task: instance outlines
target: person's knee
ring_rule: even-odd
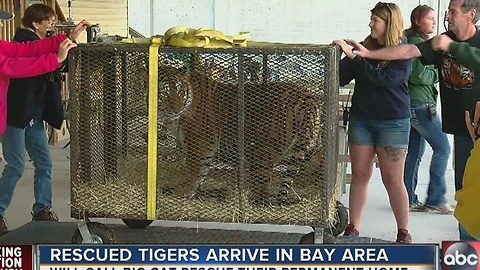
[[[442,145],[439,147],[435,147],[431,150],[433,150],[433,155],[438,155],[445,156],[449,157],[449,156],[451,153],[451,149],[448,143],[444,145]]]
[[[352,172],[352,183],[357,184],[368,184],[372,174],[372,169],[363,168],[361,169],[357,169],[353,171]]]
[[[397,190],[404,187],[404,177],[403,172],[400,168],[396,167],[401,165],[400,163],[396,166],[384,166],[380,168],[382,176],[382,180],[384,185],[387,190]]]
[[[388,191],[394,191],[399,190],[400,187],[404,188],[404,184],[403,177],[395,176],[385,176],[387,177],[383,177],[383,183],[385,187]]]
[[[25,163],[19,162],[14,162],[10,163],[7,163],[4,170],[4,176],[7,172],[8,174],[9,175],[13,175],[17,178],[21,178],[23,175],[25,168]]]
[[[42,170],[40,171],[50,170],[52,167],[53,166],[52,161],[49,155],[36,155],[38,156],[33,155],[32,158],[33,164],[36,170]]]
[[[6,167],[8,167],[13,170],[23,172],[25,168],[25,156],[19,155],[6,155],[8,156],[4,156],[6,164]]]
[[[36,164],[35,165],[35,169],[43,171],[51,170],[52,166],[53,166],[51,160],[47,160],[40,162]]]

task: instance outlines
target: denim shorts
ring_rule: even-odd
[[[388,147],[406,149],[408,148],[410,128],[410,118],[390,120],[378,120],[350,117],[348,129],[348,140],[350,145],[384,147]]]

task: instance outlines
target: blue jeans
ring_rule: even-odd
[[[17,182],[22,177],[25,167],[25,149],[33,162],[34,169],[34,204],[32,210],[34,215],[41,211],[42,209],[51,207],[52,194],[51,181],[51,173],[52,163],[49,151],[48,141],[42,120],[36,120],[30,125],[25,128],[19,128],[8,126],[4,135],[2,145],[3,153],[6,163],[0,181],[0,217],[4,217],[5,211],[11,202]]]
[[[418,197],[415,191],[418,179],[418,169],[425,150],[425,140],[432,147],[433,153],[429,171],[430,179],[425,204],[433,206],[443,205],[447,202],[445,197],[446,191],[446,181],[445,177],[450,151],[450,147],[448,139],[446,135],[442,130],[442,126],[441,121],[438,115],[434,115],[430,121],[426,103],[421,105],[416,105],[411,107],[411,126],[408,150],[405,164],[404,181],[409,198],[409,204],[412,205],[419,202]]]
[[[473,148],[473,144],[472,140],[469,135],[454,135],[454,162],[455,166],[454,170],[455,184],[455,192],[461,189],[463,185],[463,177],[466,164],[467,161]],[[469,235],[463,227],[459,223],[459,235],[461,241],[476,241],[480,240],[480,239],[476,239]]]

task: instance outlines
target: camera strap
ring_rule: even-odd
[[[343,107],[343,113],[342,118],[344,127],[345,126],[347,126],[349,120],[350,112],[350,107],[347,105],[350,103],[350,99],[352,90],[349,90],[348,97],[347,95],[347,100]]]

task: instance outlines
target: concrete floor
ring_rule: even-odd
[[[370,188],[369,199],[362,219],[361,234],[365,236],[387,240],[394,241],[396,234],[396,227],[392,213],[390,209],[386,192],[381,182],[378,169],[375,169]],[[451,215],[443,215],[431,213],[411,213],[410,228],[415,243],[439,243],[445,240],[458,240],[456,219]],[[53,180],[53,208],[61,221],[71,221],[69,203],[69,148],[62,149],[66,142],[61,142],[51,148],[51,153],[54,161]],[[33,166],[29,163],[23,177],[19,182],[16,189],[13,201],[6,214],[7,224],[10,229],[18,228],[31,220],[31,206],[33,202]],[[156,221],[157,224],[172,226],[216,228],[242,228],[251,230],[272,231],[280,230],[298,232],[304,231],[308,232],[308,228],[291,226],[273,227],[269,225],[259,225],[247,227],[245,225],[217,224],[202,223],[202,224],[184,222],[180,223],[168,221]],[[420,173],[418,193],[422,200],[425,196],[428,179],[428,167],[431,155],[431,150],[427,149]],[[447,172],[447,184],[448,192],[447,197],[450,203],[454,203],[453,182],[453,172],[450,168]],[[345,205],[348,206],[348,193],[341,198]],[[119,220],[103,220],[107,223],[119,223]],[[4,168],[3,160],[0,164],[0,170]]]

